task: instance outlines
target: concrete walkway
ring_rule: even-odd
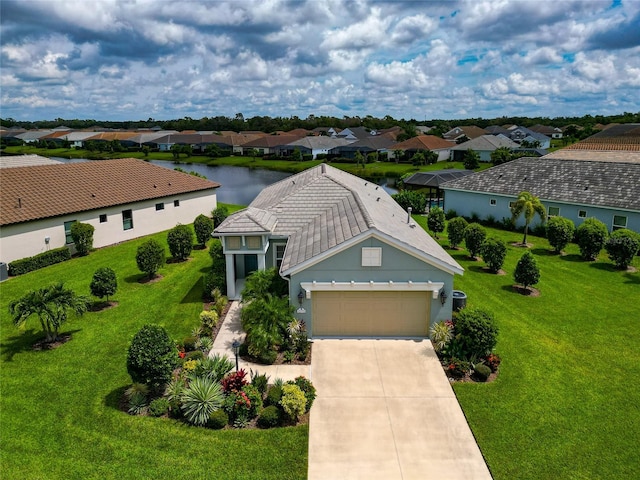
[[[245,334],[241,327],[239,301],[233,301],[227,315],[215,340],[209,356],[217,354],[226,355],[235,363],[235,357],[232,346],[233,341],[236,339],[244,341]],[[303,376],[311,380],[311,366],[307,365],[262,365],[249,362],[239,359],[239,368],[244,369],[249,374],[251,369],[254,372],[264,373],[269,376],[269,382],[272,383],[276,378],[280,378],[285,381],[292,380],[299,376]]]
[[[310,423],[308,480],[393,479],[491,479],[491,476],[451,387],[428,340],[316,340],[313,346],[312,377],[319,394],[311,410]]]

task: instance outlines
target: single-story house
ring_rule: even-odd
[[[253,271],[274,267],[289,284],[289,301],[297,308],[296,317],[305,321],[310,338],[329,337],[426,337],[433,322],[451,318],[453,277],[464,272],[461,266],[434,240],[378,185],[325,164],[321,164],[265,188],[247,208],[230,215],[212,234],[221,239],[226,260],[227,295],[233,299],[239,298],[246,278]]]
[[[451,148],[451,161],[463,161],[466,151],[470,149],[477,153],[481,162],[491,162],[491,155],[496,149],[504,147],[511,149],[521,148],[519,144],[500,134],[497,135],[484,135],[455,146]]]
[[[474,139],[488,133],[483,129],[474,125],[470,125],[468,126],[457,126],[446,132],[442,136],[444,139],[453,141],[455,142],[466,137],[468,139]]]
[[[297,149],[303,154],[311,154],[314,160],[320,154],[328,155],[332,149],[352,143],[355,141],[342,138],[336,138],[324,136],[306,136],[285,145],[276,147],[276,154],[279,155],[289,156]]]
[[[279,148],[305,137],[292,135],[266,135],[247,142],[242,145],[242,155],[251,155],[253,150],[262,155],[275,154]]]
[[[549,149],[551,145],[551,138],[543,134],[535,132],[525,127],[519,126],[513,126],[508,129],[509,133],[508,137],[512,140],[520,144],[527,143],[533,145],[538,144],[537,147],[544,149]]]
[[[398,143],[393,146],[393,154],[393,158],[395,158],[395,151],[402,151],[412,156],[419,151],[425,150],[432,151],[438,154],[438,161],[449,160],[451,149],[455,146],[455,142],[443,139],[433,135],[419,135]]]
[[[560,216],[571,219],[577,227],[588,217],[596,217],[611,229],[628,228],[640,233],[640,152],[617,151],[613,152],[562,149],[540,158],[524,157],[444,184],[441,188],[445,191],[445,208],[455,210],[458,215],[471,216],[475,213],[482,219],[491,216],[497,220],[511,217],[510,205],[514,202],[520,192],[527,191],[540,198],[546,209],[548,216]],[[523,226],[523,221],[520,217],[518,224]],[[539,223],[537,216],[532,225]]]
[[[51,249],[73,244],[70,234],[71,224],[75,221],[92,224],[95,228],[93,245],[97,248],[170,229],[179,223],[189,224],[200,214],[207,214],[216,208],[216,190],[220,185],[211,181],[135,159],[122,159],[51,165],[42,165],[0,169],[1,192],[0,197],[0,261],[8,263],[14,260],[35,255]]]
[[[355,158],[356,151],[364,155],[375,152],[387,152],[393,149],[396,143],[390,134],[382,134],[342,145],[331,149],[329,155],[346,158]]]

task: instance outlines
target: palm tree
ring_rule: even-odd
[[[512,220],[514,221],[522,214],[524,214],[525,224],[522,244],[526,246],[527,240],[528,227],[537,212],[543,223],[546,221],[546,211],[544,206],[539,199],[528,192],[524,191],[519,194],[511,209],[512,215]]]
[[[78,315],[82,315],[87,310],[88,300],[84,297],[76,295],[73,291],[64,287],[63,283],[59,282],[50,286],[30,291],[17,300],[12,301],[9,305],[9,310],[13,318],[14,325],[20,329],[32,315],[37,315],[43,330],[46,334],[46,342],[54,342],[58,337],[58,331],[60,327],[67,319],[68,311],[71,310]]]

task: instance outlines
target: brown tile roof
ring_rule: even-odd
[[[272,148],[277,146],[284,145],[288,144],[305,137],[305,135],[268,135],[270,136],[261,137],[243,144],[243,147],[248,148],[254,147],[263,148]]]
[[[611,124],[608,128],[566,148],[570,150],[618,151],[631,151],[640,152],[640,124]]]
[[[139,160],[129,159],[94,161],[79,163],[11,168],[0,170],[0,182],[2,186],[0,194],[0,225],[7,225],[78,212],[103,208],[146,200],[218,188],[220,184],[184,173],[175,171]]]
[[[100,132],[93,136],[86,139],[86,141],[95,140],[109,141],[116,140],[124,140],[128,139],[137,135],[137,132]]]
[[[395,151],[397,149],[404,150],[434,150],[451,148],[456,145],[455,143],[432,135],[418,135],[420,136],[413,137],[405,141],[398,143],[392,147]]]

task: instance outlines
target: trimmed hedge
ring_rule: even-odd
[[[23,274],[46,267],[47,266],[66,261],[71,259],[71,254],[69,248],[65,246],[47,251],[37,255],[13,261],[8,266],[9,275],[14,276]]]

